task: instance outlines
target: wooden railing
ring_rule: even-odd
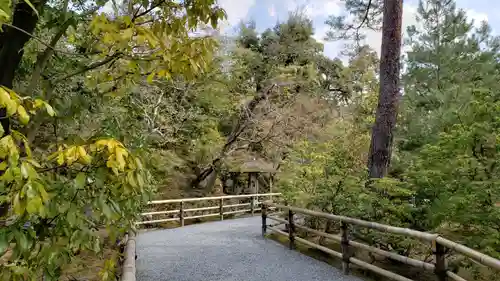
[[[451,280],[462,281],[467,281],[448,269],[445,256],[446,249],[453,250],[486,266],[492,269],[500,270],[500,260],[488,256],[462,245],[441,237],[437,234],[422,232],[406,228],[395,227],[378,223],[342,216],[277,204],[268,201],[263,203],[262,208],[262,234],[265,235],[268,229],[278,234],[288,236],[290,249],[294,249],[296,241],[329,254],[342,260],[342,267],[345,274],[349,274],[349,265],[353,264],[365,269],[369,270],[391,279],[401,281],[412,281],[412,280],[398,274],[394,273],[358,259],[353,256],[353,248],[357,248],[415,267],[434,272],[439,281]],[[402,235],[408,237],[415,238],[431,244],[432,249],[434,256],[434,263],[425,262],[357,242],[349,239],[349,225],[354,225],[389,233]],[[334,235],[323,232],[301,225],[294,223],[294,214],[300,214],[332,220],[340,222],[341,228],[340,235]],[[296,229],[298,228],[307,232],[339,242],[341,245],[341,253],[296,236]],[[288,211],[288,219],[268,215],[267,209],[271,207]],[[288,233],[267,225],[267,218],[287,225]]]
[[[282,195],[279,193],[266,193],[264,194],[252,194],[225,196],[192,198],[161,200],[154,200],[147,203],[151,206],[173,204],[178,204],[178,209],[174,209],[157,211],[153,211],[141,213],[141,217],[150,218],[150,220],[142,220],[135,223],[138,225],[152,224],[176,221],[178,221],[180,226],[184,226],[185,220],[209,217],[219,217],[220,220],[223,220],[225,215],[248,213],[253,214],[261,210],[261,204],[263,200],[258,199],[271,199],[272,197]],[[193,208],[187,206],[188,203],[201,201],[215,201],[212,206]],[[241,203],[224,205],[224,202],[228,200],[240,200],[242,199],[250,199],[250,203]],[[206,211],[211,211],[208,214],[194,215],[191,214],[198,212],[203,212]],[[171,216],[171,217],[156,219],[152,219],[155,216]],[[249,207],[249,209],[238,209],[242,207]]]

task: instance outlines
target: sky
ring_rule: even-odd
[[[325,42],[323,39],[329,27],[324,23],[329,15],[340,15],[344,10],[342,0],[218,0],[219,4],[225,9],[228,16],[226,21],[222,26],[222,33],[231,33],[235,31],[237,25],[242,21],[254,20],[256,22],[258,31],[262,31],[275,25],[277,21],[281,21],[286,20],[288,13],[298,8],[303,9],[312,21],[315,29],[315,38],[324,44],[324,54],[330,57],[337,57],[343,49],[344,43],[338,42]],[[470,19],[474,19],[475,24],[479,25],[481,21],[488,21],[495,34],[497,34],[496,30],[500,30],[500,0],[456,0],[457,7],[466,11]],[[418,4],[418,0],[403,0],[403,25],[405,30],[407,26],[414,24]],[[368,31],[365,42],[378,51],[380,50],[381,40],[381,34],[378,32]]]

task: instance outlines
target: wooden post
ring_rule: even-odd
[[[295,248],[295,230],[294,219],[294,215],[292,211],[290,210],[289,209],[288,216],[288,222],[289,242],[289,246],[290,250],[296,249]]]
[[[273,176],[272,173],[270,173],[269,182],[269,193],[273,193],[272,192]],[[269,198],[269,200],[273,201],[272,200],[272,195],[270,195]]]
[[[434,240],[433,239],[432,244],[433,252],[435,256],[435,274],[436,274],[439,281],[446,281],[448,280],[447,275],[447,269],[445,253],[445,247]]]
[[[183,227],[184,225],[184,205],[182,200],[180,203],[179,215],[180,221],[180,226]]]
[[[251,197],[251,201],[250,205],[251,203],[250,209],[251,207],[251,213],[252,217],[254,214],[255,204],[255,200],[254,196]]]
[[[342,263],[343,273],[345,274],[349,274],[349,262],[350,256],[349,245],[348,230],[348,226],[346,222],[341,221],[341,241],[342,259]]]
[[[262,220],[262,235],[265,236],[267,228],[267,221],[266,223],[267,217],[267,207],[265,203],[266,202],[262,202],[261,212]]]
[[[224,216],[223,203],[223,199],[222,197],[219,201],[219,212],[220,220],[222,221]]]

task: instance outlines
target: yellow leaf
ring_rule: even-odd
[[[32,198],[27,202],[26,211],[31,214],[35,213],[41,209],[43,202],[42,204],[42,199],[38,196],[36,196]]]
[[[5,102],[8,100],[10,100],[10,96],[8,92],[2,87],[0,87],[0,104],[5,105]]]
[[[39,108],[43,106],[44,106],[45,102],[43,100],[39,99],[35,99],[34,102],[34,108],[38,109]]]
[[[37,182],[36,184],[37,186],[38,191],[43,201],[45,202],[49,200],[49,196],[45,189],[43,185]]]
[[[70,165],[77,161],[79,157],[78,156],[78,151],[76,146],[71,146],[66,150],[64,154],[65,158],[67,164]]]
[[[18,153],[17,148],[14,143],[12,136],[13,135],[8,135],[0,139],[0,158],[1,158],[5,159],[7,156],[11,156],[14,154]]]
[[[133,36],[134,32],[135,31],[131,28],[128,28],[124,30],[122,34],[122,38],[125,39],[129,39]]]
[[[20,199],[20,195],[18,194],[17,193],[14,197],[13,202],[13,206],[15,214],[19,215],[19,216],[23,215],[25,210],[23,205]]]
[[[86,156],[82,157],[79,159],[80,163],[87,165],[89,165],[91,163],[92,159],[93,158],[89,155],[84,155]]]
[[[144,185],[144,180],[141,175],[142,174],[137,173],[136,178],[137,176],[137,182],[138,186],[142,188]]]
[[[27,159],[26,161],[32,165],[38,168],[41,168],[41,166],[38,162],[33,159]]]
[[[27,125],[30,119],[30,118],[28,114],[23,106],[19,105],[17,109],[17,112],[19,116],[19,118],[22,124]]]
[[[127,180],[130,185],[135,188],[137,187],[137,183],[135,179],[134,180],[133,172],[128,172],[127,175]]]
[[[49,115],[50,116],[55,116],[56,114],[55,110],[53,109],[51,105],[45,102],[44,103],[44,104],[46,111]]]
[[[6,161],[4,161],[0,163],[0,171],[3,171],[7,169],[7,165],[8,166]]]
[[[7,115],[10,116],[11,116],[16,113],[18,105],[16,102],[9,98],[10,99],[5,100],[3,104],[6,109],[7,109]]]
[[[124,22],[126,25],[126,26],[130,26],[131,24],[131,20],[130,16],[126,16],[128,15],[124,16],[122,17],[124,18],[122,18]]]
[[[147,76],[147,82],[150,84],[154,83],[153,82],[154,76],[155,78],[155,73],[153,72]]]
[[[143,169],[143,166],[141,160],[138,158],[136,158],[134,159],[138,169],[141,170]]]
[[[110,156],[109,156],[107,161],[106,164],[107,167],[110,168],[114,167],[116,164],[114,163],[116,163],[114,159],[115,157],[116,156],[112,155]]]
[[[27,164],[23,162],[21,165],[21,175],[24,177],[22,178],[27,178],[29,177]]]
[[[87,155],[87,153],[84,147],[82,146],[78,146],[78,153],[80,157],[83,157]]]
[[[51,161],[55,159],[59,156],[60,152],[61,151],[56,151],[58,152],[55,152],[49,155],[47,158],[48,161]]]
[[[58,165],[62,165],[64,162],[64,155],[63,153],[59,153],[57,157],[57,163]]]
[[[124,161],[124,156],[121,151],[117,149],[116,152],[116,161],[120,170],[123,170],[126,164],[125,159]]]

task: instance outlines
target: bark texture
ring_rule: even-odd
[[[382,178],[387,175],[390,164],[393,142],[393,133],[396,123],[398,108],[400,97],[400,65],[401,43],[402,8],[403,0],[384,0],[381,55],[380,66],[380,89],[375,123],[372,129],[372,135],[368,162],[369,178]]]
[[[30,38],[28,34],[32,34],[38,21],[38,18],[34,10],[24,1],[20,1],[15,7],[13,17],[12,27],[8,26],[3,26],[3,30],[4,30],[0,36],[0,85],[5,87],[12,88],[16,71],[23,55],[23,48]],[[0,111],[0,122],[6,134],[10,134],[10,122],[6,115],[6,109],[3,107]],[[42,6],[45,2],[44,0],[40,1],[31,1],[38,8]]]
[[[25,45],[31,37],[27,34],[32,34],[37,24],[38,18],[35,12],[25,1],[20,1],[14,8],[12,27],[3,25],[3,31],[0,35],[0,86],[4,86],[9,88],[13,88],[13,83],[16,71],[18,69],[23,53],[23,49]],[[6,108],[0,108],[0,123],[3,128],[6,135],[10,133],[10,121],[7,115]],[[0,217],[4,217],[9,208],[9,203],[5,203],[0,206]],[[45,0],[40,1],[31,1],[38,8],[45,4]],[[1,226],[4,222],[0,221]]]

